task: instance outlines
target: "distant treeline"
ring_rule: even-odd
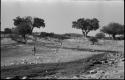
[[[34,34],[38,37],[40,38],[44,38],[48,37],[60,39],[65,39],[76,38],[83,37],[83,35],[81,34],[76,33],[72,33],[58,34],[54,33],[50,32],[51,33],[47,32],[42,32],[38,33],[32,33]],[[1,37],[8,37],[12,34],[14,33],[9,33],[7,34],[6,32],[2,31],[0,31],[1,33]],[[115,38],[118,40],[124,40],[124,36],[120,36]],[[112,40],[112,37],[104,37],[104,39],[108,40]],[[93,36],[89,36],[87,37],[91,37]]]
[[[39,36],[38,34],[38,37],[43,38],[48,37],[61,39],[67,39],[71,37],[60,34],[50,33],[45,32],[41,32]]]
[[[52,33],[42,32],[41,33],[39,36],[40,37],[50,37],[63,39],[67,39],[75,37],[75,38],[78,37],[83,37],[83,35],[82,34],[72,33],[59,34]]]

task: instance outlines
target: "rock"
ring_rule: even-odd
[[[27,60],[26,62],[25,60],[24,64],[28,64]]]
[[[109,62],[106,60],[104,61],[102,62],[106,64]]]
[[[78,79],[78,77],[77,76],[73,76],[72,79]]]
[[[40,56],[37,56],[36,59],[40,59]]]
[[[102,62],[101,61],[97,61],[92,64],[102,64]]]
[[[29,62],[29,64],[35,64],[33,62]]]
[[[122,60],[123,61],[125,61],[124,57]]]
[[[45,72],[48,73],[47,69]]]
[[[90,66],[94,66],[94,64],[90,64],[92,65],[88,65]]]
[[[28,77],[26,76],[24,76],[20,79],[28,79]]]
[[[10,65],[14,65],[14,63],[10,63]]]
[[[24,46],[22,45],[16,45],[19,46]]]
[[[108,64],[111,65],[115,63],[114,61],[108,61]]]
[[[95,70],[90,70],[89,73],[92,74],[96,74],[97,72],[97,70],[93,69]]]
[[[4,79],[12,79],[12,77],[7,77]]]
[[[76,75],[76,77],[80,77],[80,75]]]
[[[24,64],[24,62],[21,62],[21,64]]]
[[[25,59],[22,59],[21,65],[22,64],[27,64],[29,62]]]

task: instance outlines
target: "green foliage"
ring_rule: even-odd
[[[101,39],[105,37],[105,34],[103,33],[97,33],[95,36],[96,38]]]
[[[124,33],[124,25],[122,25],[118,23],[112,23],[108,24],[108,25],[103,27],[101,30],[103,32],[107,34],[112,35],[112,36],[115,40],[115,36],[118,35],[123,35]]]
[[[87,19],[81,18],[76,21],[73,21],[72,24],[72,28],[81,29],[83,33],[84,36],[87,37],[87,35],[90,31],[95,30],[97,30],[99,27],[99,23],[98,19],[95,18],[91,19]]]

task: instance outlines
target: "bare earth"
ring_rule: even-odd
[[[54,41],[54,39],[53,39],[50,41],[48,41],[44,39],[39,39],[36,44],[37,50],[36,54],[35,56],[31,55],[33,54],[33,43],[32,41],[25,45],[19,44],[18,44],[10,39],[2,39],[1,43],[1,66],[2,68],[1,73],[2,75],[1,76],[2,78],[14,76],[17,71],[12,67],[15,66],[20,72],[20,74],[17,74],[17,76],[22,76],[20,71],[24,72],[23,68],[24,66],[28,66],[30,70],[31,69],[30,65],[34,65],[34,69],[37,68],[36,72],[28,72],[28,70],[25,71],[25,73],[26,77],[28,73],[28,75],[31,73],[38,74],[36,75],[38,76],[30,76],[30,78],[40,79],[43,78],[55,78],[62,79],[66,78],[73,79],[107,79],[124,79],[124,55],[123,57],[124,51],[124,41],[103,40],[99,40],[101,41],[96,45],[91,45],[91,44],[88,40],[78,39],[71,39],[63,40],[63,44],[59,49],[57,53],[55,52],[59,44]],[[56,70],[56,73],[50,75],[50,74],[45,76],[41,75],[38,75],[39,74],[41,73],[42,74],[42,72],[38,73],[37,71],[39,68],[43,68],[42,65],[42,64],[46,64],[50,66],[51,66],[58,63],[62,65],[60,66],[61,65],[55,66],[53,67],[55,68],[59,68],[59,70]],[[22,70],[20,70],[18,69],[22,64]],[[11,74],[11,70],[15,71],[15,73]],[[41,67],[39,67],[36,65],[41,65]],[[100,57],[98,59],[98,56],[102,56]],[[107,60],[107,57],[111,57],[109,58]],[[86,61],[86,59],[88,60],[90,61]],[[49,67],[48,70],[49,72]]]

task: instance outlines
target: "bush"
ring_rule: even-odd
[[[119,40],[125,40],[124,35],[122,36],[120,36],[115,39]]]
[[[19,43],[21,43],[25,44],[25,41],[22,40],[24,39],[20,36],[16,34],[11,34],[10,37],[11,39]]]
[[[88,39],[90,40],[88,41],[92,42],[92,46],[93,45],[98,42],[98,39],[96,37],[92,37]]]
[[[105,37],[105,34],[103,33],[97,33],[95,36],[96,38],[101,39]]]

